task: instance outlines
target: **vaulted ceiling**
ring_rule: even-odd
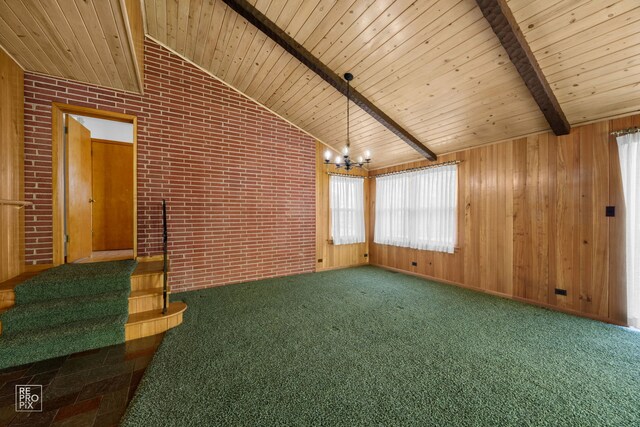
[[[528,43],[570,122],[576,124],[640,110],[640,2],[632,0],[589,1],[581,0],[509,0],[509,4]]]
[[[550,126],[474,0],[249,0],[251,4],[336,73],[353,72],[353,87],[431,150],[440,154],[547,130]],[[346,140],[346,97],[227,6],[222,0],[142,0],[148,35],[326,143],[340,148]],[[640,111],[640,4],[635,0],[509,0],[507,4],[571,125]],[[88,2],[81,0],[54,0],[50,1],[0,0],[0,43],[25,69],[128,90],[140,90],[135,65],[141,55],[131,41],[134,25],[130,24],[137,0],[115,0]],[[420,155],[362,109],[352,106],[351,137],[355,152],[368,148],[374,153],[374,168],[420,159]]]
[[[135,43],[143,35],[141,9],[136,0],[102,0],[98,1],[68,0],[0,0],[0,44],[25,70],[42,73],[129,91],[140,91],[141,75],[138,68],[142,60],[141,43]]]
[[[444,153],[546,130],[550,127],[474,0],[250,0],[249,2],[336,73],[352,72],[355,76],[353,86],[383,111],[437,154]],[[345,97],[219,0],[145,0],[147,31],[151,36],[328,144],[340,147],[345,141]],[[598,0],[510,0],[509,5],[570,122],[574,124],[640,109],[637,86],[640,82],[637,66],[640,50],[640,4],[632,0],[603,2]],[[369,148],[375,153],[376,167],[419,159],[420,155],[362,110],[353,108],[351,140],[355,150]]]

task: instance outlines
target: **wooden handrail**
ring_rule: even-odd
[[[22,208],[26,206],[31,206],[33,202],[22,201],[16,200],[0,199],[0,205],[5,205],[14,206],[18,208]]]

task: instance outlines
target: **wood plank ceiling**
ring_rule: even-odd
[[[527,41],[570,122],[576,124],[640,111],[640,3],[636,0],[574,0],[570,1],[548,0],[509,0],[509,5],[522,30]]]
[[[440,154],[547,130],[549,126],[474,0],[249,0],[255,7],[338,74],[350,71],[356,76],[352,86],[436,153]],[[151,36],[328,144],[339,147],[345,142],[345,98],[330,86],[219,0],[145,0],[147,31]],[[510,5],[571,123],[575,124],[635,110],[640,106],[632,85],[638,85],[638,71],[632,66],[638,61],[640,27],[632,25],[640,14],[639,4],[632,0],[610,1],[510,0]],[[368,147],[374,154],[374,168],[415,160],[421,157],[358,107],[352,109],[352,142],[355,153]]]
[[[45,1],[23,0],[0,0],[0,45],[26,70],[92,83],[113,88],[139,92],[141,88],[137,59],[132,46],[137,34],[130,35],[130,28],[137,28],[136,24],[129,28],[130,22],[125,9],[130,8],[129,16],[140,7],[137,0],[132,1],[112,0],[89,1],[79,0],[49,0]],[[133,20],[143,18],[134,15]],[[139,40],[143,40],[141,34]]]
[[[352,85],[371,101],[436,153],[442,153],[546,129],[548,125],[474,0],[375,1],[371,0],[251,0],[252,4],[339,75],[348,71],[356,75]],[[328,144],[338,147],[344,144],[346,124],[344,97],[230,9],[221,1],[145,0],[148,31],[150,35]],[[374,154],[374,168],[419,159],[419,155],[359,108],[352,108],[351,134],[354,154],[368,147]]]
[[[257,8],[336,73],[353,72],[353,87],[438,155],[546,130],[549,126],[474,0],[249,0]],[[325,142],[339,149],[346,141],[345,97],[219,0],[142,0],[146,14],[147,34]],[[508,0],[509,6],[571,125],[640,111],[638,88],[640,80],[640,3],[636,0]],[[82,0],[0,0],[0,44],[27,70],[133,91],[140,91],[135,44],[126,10],[141,4],[136,0],[111,0],[89,2]],[[374,168],[421,159],[420,155],[362,110],[354,106],[352,110],[352,139],[354,155],[368,148],[374,153]]]

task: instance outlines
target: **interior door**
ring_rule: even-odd
[[[121,250],[133,248],[133,144],[92,139],[92,183],[94,203],[92,211],[93,251]]]
[[[91,218],[92,210],[91,205],[92,201],[91,148],[91,132],[67,114],[65,121],[67,131],[66,146],[66,204],[67,220],[66,227],[68,239],[67,244],[67,262],[73,262],[80,259],[90,257],[92,252],[92,223]]]

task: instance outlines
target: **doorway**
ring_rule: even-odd
[[[54,265],[76,262],[91,262],[121,259],[131,259],[137,257],[136,183],[137,119],[133,116],[87,108],[53,103],[53,142],[52,146],[54,193],[53,207],[54,225]]]

